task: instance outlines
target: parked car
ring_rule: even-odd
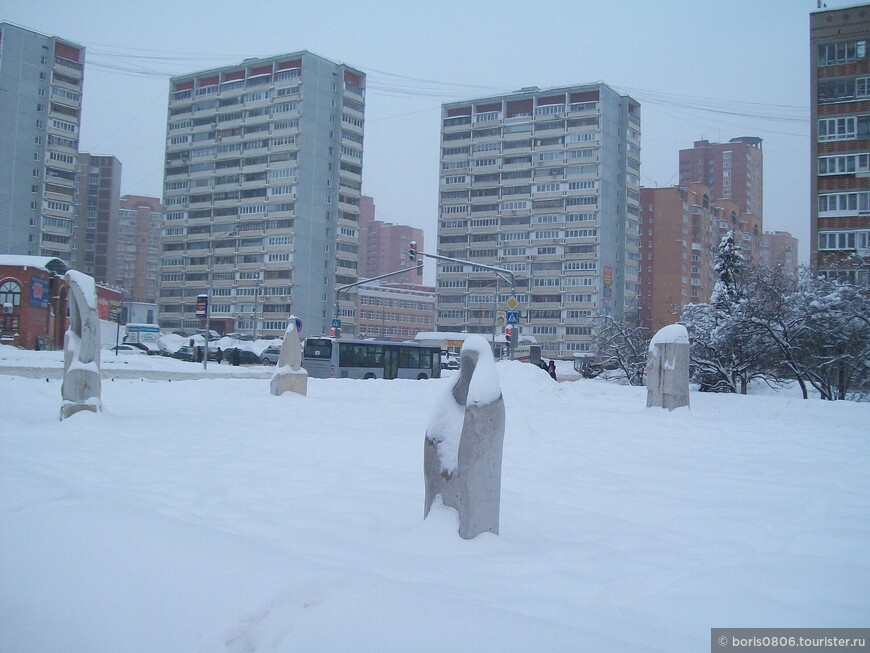
[[[156,350],[150,348],[146,345],[142,343],[132,342],[128,342],[123,344],[137,348],[141,350],[145,353],[149,355],[157,355],[159,352]]]
[[[229,338],[241,341],[253,341],[254,339],[253,335],[249,334],[245,334],[233,332],[234,333],[228,333],[223,336]]]
[[[239,357],[239,364],[260,364],[261,362],[260,358],[257,354],[250,350],[238,349]],[[231,364],[232,364],[233,360],[234,347],[230,347],[223,350],[223,360]]]
[[[179,360],[188,361],[194,361],[195,359],[193,349],[189,346],[182,346],[173,353],[170,356]]]
[[[276,365],[279,361],[281,350],[281,345],[270,345],[260,354],[260,363],[263,365]]]
[[[141,350],[139,347],[132,344],[122,344],[109,348],[109,351],[121,355],[145,355],[149,352]]]
[[[442,350],[441,355],[441,368],[443,369],[456,370],[460,368],[460,366],[458,358],[455,354]]]
[[[252,351],[248,350],[239,350],[240,358],[240,364],[260,364],[260,359],[258,355]]]

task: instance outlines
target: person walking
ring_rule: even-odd
[[[232,350],[232,365],[235,366],[239,366],[240,364],[240,351],[237,347]]]
[[[218,365],[220,365],[223,359],[223,353],[220,347],[218,347],[215,356],[216,361]]]
[[[557,380],[555,365],[555,362],[552,360],[550,360],[547,370],[550,376],[555,380]]]

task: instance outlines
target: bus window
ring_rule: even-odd
[[[333,344],[331,340],[326,338],[307,338],[305,341],[303,356],[308,358],[325,359],[330,359],[332,355],[332,348]]]

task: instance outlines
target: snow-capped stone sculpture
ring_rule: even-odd
[[[296,326],[296,317],[291,315],[288,320],[288,326],[285,332],[277,368],[272,377],[270,384],[270,391],[272,395],[278,396],[288,391],[305,396],[307,391],[308,372],[300,366],[302,359],[299,336]]]
[[[661,407],[670,410],[689,405],[689,343],[687,330],[684,325],[674,324],[663,327],[657,332],[650,342],[647,361],[648,378],[647,383],[647,407]]]
[[[64,371],[62,385],[62,402],[60,418],[62,420],[80,411],[100,412],[101,406],[100,353],[100,338],[96,288],[93,277],[71,269],[64,277],[68,288],[70,325],[64,336]]]
[[[455,508],[459,515],[459,536],[470,539],[484,532],[499,533],[499,520],[502,458],[505,422],[504,402],[492,354],[488,343],[483,337],[475,335],[466,340],[460,352],[460,369],[456,379],[443,399],[437,404],[428,426],[424,443],[425,502],[424,518],[428,515],[434,501],[440,495],[444,505]]]

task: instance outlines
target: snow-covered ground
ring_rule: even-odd
[[[43,373],[54,352],[24,352],[0,346],[0,538],[0,651],[182,653],[293,651],[517,651],[709,651],[710,627],[862,627],[870,609],[870,404],[800,400],[792,395],[735,396],[691,393],[691,410],[645,409],[645,390],[593,380],[556,383],[543,371],[521,363],[496,364],[506,408],[500,535],[460,540],[454,511],[441,507],[423,521],[423,438],[430,414],[450,381],[309,380],[308,396],[270,396],[268,378],[173,379],[169,365],[191,370],[194,365],[157,357],[129,356],[119,365],[148,367],[137,379],[103,378],[101,414],[83,412],[59,422],[60,380]],[[7,372],[30,367],[31,378]]]

